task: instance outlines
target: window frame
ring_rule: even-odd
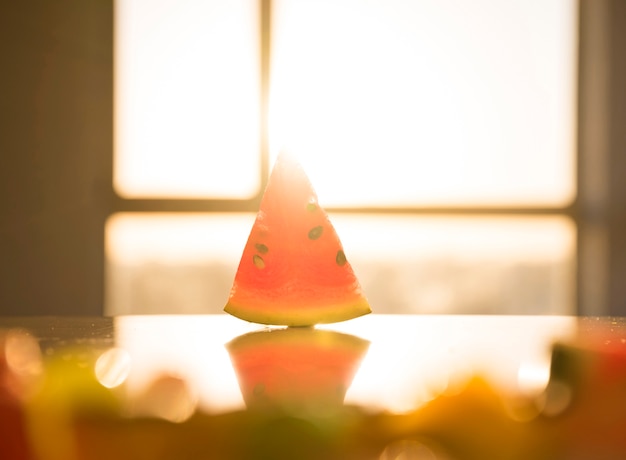
[[[578,39],[577,99],[576,104],[578,129],[576,143],[576,191],[573,201],[565,206],[422,206],[400,207],[325,207],[328,212],[375,215],[402,214],[421,216],[460,216],[518,217],[561,216],[571,219],[576,231],[576,243],[574,255],[575,275],[574,312],[580,315],[613,313],[610,288],[616,284],[609,265],[609,235],[619,230],[611,226],[610,194],[614,191],[605,189],[612,159],[608,157],[608,132],[602,123],[608,123],[611,109],[605,84],[611,70],[610,42],[615,39],[609,35],[610,9],[615,3],[610,0],[591,1],[579,0],[578,5]],[[260,144],[259,148],[261,181],[257,194],[248,199],[160,198],[124,198],[111,190],[111,214],[124,212],[141,213],[163,212],[172,213],[257,212],[269,171],[269,148],[268,127],[270,68],[271,24],[272,0],[260,0]],[[622,288],[622,296],[626,299],[626,288]],[[620,191],[626,195],[626,185]],[[626,313],[626,305],[619,311]],[[603,155],[595,155],[599,150]]]

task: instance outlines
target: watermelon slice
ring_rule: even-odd
[[[369,347],[369,342],[358,337],[333,331],[310,328],[285,328],[258,331],[239,336],[226,345],[246,404],[249,409],[277,409],[302,415],[323,412],[341,407],[346,393]]]
[[[300,164],[292,157],[283,153],[277,159],[271,174],[255,221],[244,249],[225,310],[232,315],[251,322],[274,325],[302,326],[343,321],[370,313],[371,309],[350,264],[347,260],[341,243],[326,213],[319,204],[315,191]]]

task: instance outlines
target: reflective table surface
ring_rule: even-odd
[[[311,328],[270,328],[245,322],[228,315],[170,316],[0,318],[0,429],[9,435],[0,441],[0,458],[32,459],[177,458],[299,458],[420,459],[626,458],[626,403],[626,320],[619,318],[583,318],[559,316],[464,316],[370,315],[350,321]]]

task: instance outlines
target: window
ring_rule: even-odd
[[[245,198],[256,194],[259,187],[259,81],[257,41],[258,33],[258,12],[253,2],[244,0],[222,1],[125,0],[118,2],[115,27],[117,40],[115,55],[117,71],[115,85],[116,121],[114,186],[119,195],[126,198],[165,197],[204,197]]]
[[[341,238],[376,313],[575,313],[576,223],[572,210],[576,199],[576,147],[577,3],[572,0],[540,0],[512,2],[446,0],[227,1],[119,0],[116,5],[116,143],[114,180],[119,211],[107,223],[107,288],[105,314],[199,312],[221,312],[273,158],[284,147],[299,155]]]

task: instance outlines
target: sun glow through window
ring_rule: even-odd
[[[272,155],[285,148],[300,156],[326,205],[355,206],[452,205],[568,205],[575,193],[576,1],[568,0],[509,2],[479,0],[469,3],[462,0],[433,1],[369,0],[313,1],[273,0],[270,129]],[[259,5],[251,0],[223,1],[119,0],[116,5],[116,124],[115,187],[124,197],[249,197],[259,190]]]
[[[271,152],[287,149],[301,157],[325,205],[354,206],[470,205],[566,205],[574,198],[576,34],[576,2],[569,0],[503,2],[496,0],[465,1],[461,0],[431,1],[372,0],[312,1],[275,0],[271,97]]]
[[[256,193],[260,185],[259,160],[259,61],[257,45],[258,27],[258,3],[250,0],[206,1],[180,0],[120,0],[116,2],[115,53],[115,157],[114,184],[117,192],[127,198],[158,197],[197,197],[248,198]]]

